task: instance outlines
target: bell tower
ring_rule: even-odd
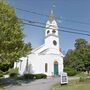
[[[58,29],[57,22],[56,24],[55,18],[53,12],[53,10],[51,10],[51,12],[49,16],[48,21],[46,23],[45,36],[45,43],[46,47],[52,49],[50,48],[55,49],[59,49],[59,42]]]

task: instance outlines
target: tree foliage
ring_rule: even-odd
[[[8,70],[8,68],[13,66],[14,61],[21,57],[22,56],[28,53],[31,49],[31,44],[29,43],[30,44],[25,44],[23,40],[24,36],[23,31],[22,22],[16,15],[16,13],[13,7],[12,7],[7,3],[2,1],[1,3],[0,1],[0,68],[3,72],[4,71]]]
[[[65,57],[64,56],[64,61],[65,67],[69,67],[72,68],[77,71],[90,71],[90,44],[84,39],[78,38],[80,39],[75,40],[75,49],[73,50],[68,50],[68,51]]]
[[[80,49],[81,47],[81,49],[87,47],[88,42],[84,39],[78,38],[80,39],[75,40],[75,47],[76,49]]]

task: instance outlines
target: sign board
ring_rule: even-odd
[[[61,86],[63,84],[67,84],[68,82],[68,78],[67,73],[64,72],[60,74],[60,80]]]

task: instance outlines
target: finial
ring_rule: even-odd
[[[53,10],[51,10],[51,12],[49,16],[49,20],[51,24],[52,22],[55,18],[54,17]]]
[[[51,10],[51,15],[53,15],[53,10]]]

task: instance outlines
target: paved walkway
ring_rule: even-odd
[[[16,86],[18,85],[14,86],[13,85],[6,88],[6,90],[51,90],[51,86],[56,83],[59,83],[60,82],[60,78],[58,77],[56,78],[51,78],[38,80],[33,81],[26,84],[27,83],[21,83],[23,84]],[[69,80],[76,79],[78,78],[69,78]]]

